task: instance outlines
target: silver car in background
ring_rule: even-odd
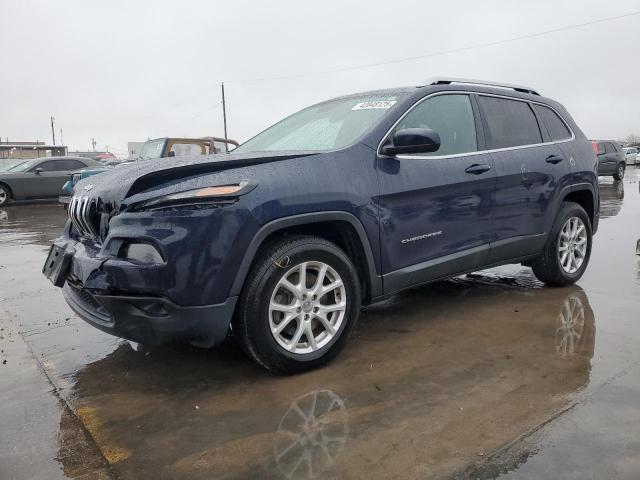
[[[625,156],[625,161],[627,165],[634,165],[638,163],[638,154],[640,153],[637,147],[624,147],[623,149]]]

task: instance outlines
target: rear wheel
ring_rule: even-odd
[[[587,214],[581,206],[573,202],[563,202],[546,244],[542,255],[531,264],[534,273],[538,279],[550,285],[563,286],[571,284],[580,279],[587,267],[591,252],[592,238],[591,223]]]
[[[0,206],[7,204],[10,200],[10,193],[6,186],[0,185]]]
[[[619,164],[616,172],[613,176],[614,179],[619,181],[623,180],[625,173],[625,165],[623,164]]]
[[[343,347],[357,320],[361,301],[360,285],[356,269],[345,253],[334,244],[321,238],[307,236],[283,240],[273,244],[261,253],[248,277],[240,299],[240,305],[232,328],[243,348],[255,361],[274,372],[289,373],[307,370],[323,365],[336,356]]]

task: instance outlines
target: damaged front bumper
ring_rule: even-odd
[[[153,345],[160,345],[180,340],[188,341],[192,344],[208,348],[220,344],[227,336],[237,297],[229,297],[225,303],[213,305],[186,307],[177,305],[166,298],[119,295],[107,295],[95,293],[79,284],[67,280],[63,288],[63,296],[74,312],[91,325],[107,333],[144,344]]]
[[[173,215],[158,213],[122,214],[112,220],[108,237],[100,244],[76,236],[73,226],[68,222],[64,234],[55,240],[42,272],[57,286],[63,288],[64,299],[78,315],[93,326],[108,333],[137,342],[154,345],[183,340],[199,346],[210,347],[222,343],[228,334],[237,299],[230,291],[242,256],[227,254],[234,245],[243,244],[253,233],[256,225],[243,213],[230,208],[213,211],[190,212]],[[142,241],[154,245],[162,255],[163,262],[157,264],[141,264],[121,258],[119,246],[128,240]]]
[[[131,277],[140,276],[142,267],[117,260],[100,258],[84,245],[71,239],[60,238],[55,241],[42,272],[56,285],[63,288],[64,298],[76,314],[93,326],[110,334],[145,344],[158,345],[180,340],[204,347],[211,347],[220,343],[227,337],[237,298],[229,297],[224,302],[210,305],[182,306],[163,296],[135,295],[122,292],[115,293],[110,277],[116,271],[120,276]]]

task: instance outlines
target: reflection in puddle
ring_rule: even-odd
[[[54,238],[60,235],[66,221],[67,215],[63,208],[56,204],[36,204],[32,205],[12,205],[5,208],[0,208],[0,245],[12,245],[35,244],[48,246]]]
[[[582,291],[570,295],[565,301],[559,314],[556,325],[556,351],[563,356],[592,354],[594,346],[595,332],[595,325],[593,312],[586,300],[586,295]]]
[[[282,445],[276,445],[274,455],[279,470],[289,479],[298,478],[310,479],[332,464],[346,443],[348,434],[348,415],[343,400],[331,390],[316,390],[295,399],[279,423],[278,432],[284,434],[287,440]]]
[[[613,217],[619,214],[622,208],[624,196],[624,182],[616,181],[612,183],[599,183],[600,201],[600,217],[603,218]]]

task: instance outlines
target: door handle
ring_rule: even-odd
[[[550,155],[545,160],[547,163],[556,164],[564,160],[563,157],[562,157],[555,155]]]
[[[485,164],[473,164],[465,169],[465,172],[471,174],[478,175],[486,172],[490,170],[492,166]]]

